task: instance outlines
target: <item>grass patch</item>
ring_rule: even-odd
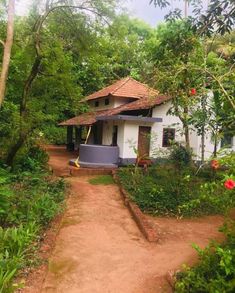
[[[115,183],[112,176],[110,175],[100,175],[102,176],[98,176],[89,180],[89,183],[93,185],[110,185]]]

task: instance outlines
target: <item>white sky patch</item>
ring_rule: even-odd
[[[32,1],[28,0],[19,0],[21,1],[17,1],[16,4],[16,14],[19,15],[27,15],[30,5],[31,3],[32,5]]]
[[[123,6],[127,8],[127,10],[123,9],[120,9],[128,13],[129,12],[131,17],[136,17],[141,19],[152,26],[156,26],[156,24],[162,21],[164,21],[164,17],[169,11],[169,10],[177,7],[181,9],[185,8],[184,7],[184,1],[182,0],[170,0],[171,6],[167,8],[162,10],[158,7],[155,7],[153,4],[149,5],[150,1],[151,0],[123,0],[122,2]],[[33,1],[31,0],[18,0],[16,3],[16,14],[19,15],[27,15],[29,8]],[[207,1],[209,0],[203,0],[204,4],[209,2]]]

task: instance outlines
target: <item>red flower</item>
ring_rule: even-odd
[[[192,95],[196,95],[197,92],[195,88],[192,88],[190,91],[191,96]]]
[[[225,188],[228,189],[232,190],[235,186],[235,181],[232,179],[227,179],[224,184]]]
[[[216,160],[212,160],[211,163],[211,167],[215,170],[219,168],[219,162]]]

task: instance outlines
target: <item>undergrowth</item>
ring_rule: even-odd
[[[219,244],[215,242],[211,242],[209,246],[204,249],[199,248],[198,246],[194,246],[198,253],[199,257],[199,264],[191,268],[185,266],[182,271],[176,275],[177,282],[176,280],[175,291],[177,293],[198,293],[202,292],[209,293],[231,293],[235,292],[235,223],[230,220],[222,227],[221,231],[225,233],[226,239],[225,243]]]
[[[181,166],[179,168],[170,162],[166,164],[157,165],[150,168],[147,171],[139,168],[130,167],[120,169],[118,173],[121,183],[129,193],[132,200],[136,202],[142,211],[155,215],[175,216],[180,217],[188,217],[208,215],[219,214],[226,214],[229,209],[235,206],[235,195],[234,190],[229,190],[224,187],[225,179],[234,177],[234,168],[235,154],[221,160],[221,168],[217,170],[213,170],[209,165],[205,166],[197,172],[197,168],[193,166]]]
[[[23,284],[17,284],[13,281],[18,272],[27,266],[32,265],[35,255],[35,251],[40,241],[40,235],[54,217],[63,209],[63,205],[65,190],[65,184],[64,180],[52,178],[47,169],[43,168],[45,161],[41,165],[36,155],[36,158],[26,158],[21,166],[19,161],[15,172],[11,172],[6,168],[0,166],[0,293],[8,293],[12,292]],[[45,159],[44,153],[39,152],[40,160]]]

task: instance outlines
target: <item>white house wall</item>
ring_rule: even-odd
[[[120,97],[115,97],[114,100],[114,106],[115,108],[130,102],[134,100],[133,99]]]
[[[108,98],[109,100],[109,104],[107,105],[105,105],[105,99],[107,99],[107,97],[103,98],[101,98],[93,100],[91,100],[87,102],[90,107],[91,108],[95,110],[103,110],[107,109],[114,108],[114,97],[110,97]],[[99,104],[98,108],[97,106],[96,108],[95,104],[98,100]]]
[[[155,157],[161,157],[168,154],[169,149],[165,147],[162,147],[163,135],[163,129],[166,128],[175,128],[176,131],[175,136],[175,140],[178,142],[182,142],[184,141],[184,137],[182,131],[182,123],[178,117],[170,115],[166,115],[171,106],[171,102],[167,102],[169,103],[163,104],[154,108],[152,113],[152,117],[157,118],[162,118],[162,122],[155,122],[152,127],[152,130],[151,137],[152,135],[151,144],[150,156]]]
[[[136,159],[137,156],[136,151],[138,149],[138,145],[139,127],[141,126],[145,126],[152,127],[153,123],[147,123],[141,122],[141,124],[137,122],[127,121],[125,121],[124,128],[123,150],[122,155],[120,158],[125,159]]]
[[[93,100],[88,101],[88,105],[93,109],[97,111],[102,110],[110,109],[115,108],[119,106],[130,102],[131,100],[131,99],[123,97],[103,97],[105,98],[101,98]],[[108,99],[109,99],[109,104],[107,105],[105,105],[105,100]],[[95,104],[98,100],[99,104],[98,108],[97,106],[96,108]]]

